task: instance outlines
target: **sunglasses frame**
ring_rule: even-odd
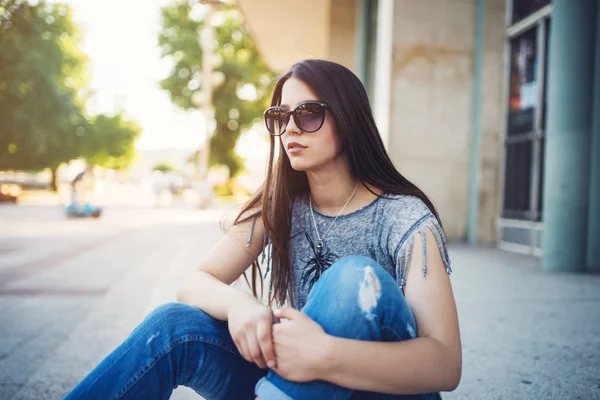
[[[288,111],[280,106],[274,106],[270,107],[263,113],[265,125],[267,129],[272,136],[281,136],[286,132],[287,128],[290,118],[294,118],[294,123],[304,132],[308,133],[312,133],[318,131],[323,125],[325,120],[326,112],[329,108],[328,104],[315,100],[306,101],[299,104],[292,110]],[[324,109],[323,117],[321,122],[318,128],[310,131],[302,129],[297,122],[295,113],[298,108],[307,104],[316,104],[320,106]],[[287,118],[286,129],[285,128],[282,133],[276,134],[270,131],[267,121],[267,113],[273,109],[283,110],[286,114]]]

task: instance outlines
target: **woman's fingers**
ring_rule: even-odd
[[[272,330],[272,320],[260,320],[257,325],[257,337],[261,352],[263,358],[269,368],[275,368],[276,364],[276,359],[274,347],[273,343]]]
[[[267,368],[267,361],[270,361],[269,366],[274,365],[276,360],[272,335],[273,316],[271,310],[264,306],[260,305],[248,313],[241,313],[242,310],[236,310],[236,313],[231,314],[229,320],[229,327],[232,338],[239,352],[245,360],[256,363],[261,368]]]
[[[234,339],[234,343],[236,346],[238,350],[244,359],[250,362],[252,362],[253,361],[248,350],[248,346],[247,341],[245,335],[242,334],[235,338]]]
[[[255,332],[247,332],[248,336],[247,335],[248,350],[250,354],[251,361],[257,364],[261,368],[266,368],[266,363],[263,357],[258,340]]]

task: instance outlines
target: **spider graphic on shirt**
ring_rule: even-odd
[[[305,235],[314,256],[308,259],[301,260],[305,263],[304,270],[301,276],[301,283],[304,287],[308,282],[308,291],[312,290],[312,287],[326,270],[339,258],[336,254],[326,247],[318,248],[308,233],[305,231]]]

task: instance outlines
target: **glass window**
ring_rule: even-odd
[[[551,3],[551,0],[513,0],[512,11],[512,22],[513,24],[523,19],[538,10]]]
[[[545,69],[543,86],[543,105],[541,123],[541,128],[544,133],[546,128],[547,105],[548,107],[547,98],[547,86],[549,70],[549,44],[551,25],[551,21],[549,18],[546,22],[545,39],[545,58],[544,63]]]
[[[532,145],[531,140],[506,144],[505,163],[504,200],[502,217],[512,219],[529,219],[530,201],[531,173],[532,159]]]
[[[507,133],[510,136],[519,134],[530,133],[534,128],[534,124],[535,110],[537,106],[537,48],[537,29],[532,29],[511,41],[510,62],[509,110]]]
[[[535,218],[536,221],[540,222],[543,218],[543,209],[544,187],[544,170],[545,164],[544,160],[545,154],[545,137],[540,140],[541,144],[540,153],[540,176],[538,182],[538,203]]]

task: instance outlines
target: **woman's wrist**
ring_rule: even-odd
[[[229,299],[227,306],[227,315],[229,316],[232,310],[240,304],[247,304],[248,302],[257,301],[251,294],[245,292],[238,289],[232,288],[232,294]]]
[[[336,350],[339,340],[337,337],[327,334],[326,333],[319,347],[320,349],[317,363],[318,373],[322,380],[328,381],[336,372],[337,364]]]

